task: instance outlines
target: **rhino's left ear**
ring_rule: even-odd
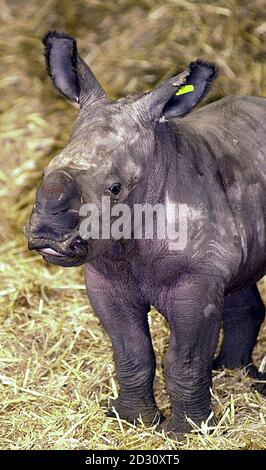
[[[142,108],[143,112],[148,113],[148,119],[158,120],[163,117],[179,117],[185,115],[201,101],[205,97],[209,90],[211,83],[217,76],[217,70],[214,64],[199,59],[192,62],[184,72],[163,82],[156,88],[142,97],[139,101],[138,106]]]
[[[87,65],[79,55],[77,49],[76,40],[64,33],[54,31],[49,33],[43,38],[43,43],[45,47],[45,56],[48,72],[55,86],[60,92],[63,95],[70,100],[79,104],[81,107],[99,99],[105,97],[105,93],[95,77]]]

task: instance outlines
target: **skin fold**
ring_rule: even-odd
[[[164,430],[178,435],[190,431],[187,416],[199,424],[211,414],[211,372],[213,367],[245,367],[256,380],[265,379],[265,374],[259,373],[252,361],[252,353],[264,315],[264,307],[255,284],[266,272],[266,230],[266,100],[258,97],[230,96],[188,113],[203,99],[216,75],[215,65],[199,60],[192,62],[186,71],[164,82],[149,93],[131,95],[114,102],[109,101],[97,80],[78,53],[75,40],[65,34],[51,31],[44,40],[47,66],[55,86],[65,97],[79,105],[80,112],[68,145],[50,162],[38,191],[32,214],[25,230],[30,249],[38,249],[46,261],[68,267],[84,264],[87,290],[90,302],[112,342],[120,391],[117,400],[113,403],[121,418],[133,422],[140,416],[148,425],[160,422]],[[169,238],[159,239],[84,240],[80,237],[79,228],[81,221],[79,210],[83,203],[94,203],[101,213],[101,199],[103,195],[109,197],[111,208],[118,202],[125,203],[131,208],[136,204],[182,204],[187,206],[187,243],[181,250],[170,250]],[[153,384],[156,365],[147,318],[152,304],[169,322],[170,340],[164,363],[166,384],[172,405],[172,416],[164,421],[156,405],[153,392]],[[213,364],[219,333],[223,324],[224,338],[220,353]],[[193,84],[194,92],[175,95],[183,86]],[[258,382],[257,389],[266,396],[266,385]],[[121,187],[118,195],[112,192],[114,185]]]

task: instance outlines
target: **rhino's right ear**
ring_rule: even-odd
[[[49,33],[43,38],[43,43],[45,47],[45,56],[48,72],[55,86],[60,92],[63,95],[70,100],[77,103],[82,107],[91,103],[101,98],[105,97],[105,93],[97,80],[87,65],[79,55],[77,49],[76,40],[64,33],[54,31]]]

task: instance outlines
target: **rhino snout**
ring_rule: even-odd
[[[66,265],[73,265],[72,261],[76,264],[82,264],[75,261],[86,258],[87,248],[87,244],[79,237],[79,211],[81,204],[81,194],[78,186],[73,177],[63,170],[58,170],[47,175],[37,191],[35,204],[29,221],[25,228],[25,234],[28,240],[28,245],[30,250],[37,250],[49,261],[57,264]]]

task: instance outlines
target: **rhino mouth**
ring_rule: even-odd
[[[47,247],[48,248],[42,248],[38,250],[41,254],[47,255],[60,256],[58,257],[63,257],[67,256],[51,248]]]
[[[78,265],[83,264],[87,256],[87,246],[84,242],[80,237],[69,237],[61,242],[50,239],[43,239],[33,238],[30,240],[28,245],[30,250],[35,250],[41,254],[45,260],[50,263],[57,264],[64,266],[74,266]]]

